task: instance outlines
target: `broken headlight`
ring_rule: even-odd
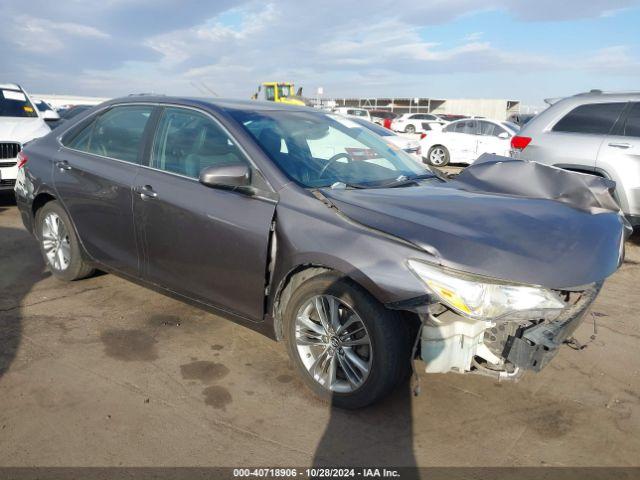
[[[519,318],[529,318],[559,313],[566,306],[558,294],[551,290],[541,287],[525,285],[511,284],[502,281],[451,270],[414,260],[409,260],[408,264],[410,269],[423,281],[431,292],[444,304],[462,315],[475,319],[490,320],[499,318],[507,315]]]

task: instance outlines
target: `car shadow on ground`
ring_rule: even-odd
[[[417,467],[413,444],[412,393],[408,380],[390,396],[377,404],[361,410],[353,411],[342,409],[332,406],[326,427],[317,447],[313,461],[313,467],[346,467],[344,466],[373,468],[392,467]],[[414,477],[408,472],[403,472],[403,478],[419,478],[416,469]]]
[[[50,275],[45,269],[37,244],[23,229],[0,227],[0,263],[4,272],[18,272],[13,275],[0,275],[0,380],[8,370],[14,361],[20,345],[23,334],[22,310],[24,298],[32,289],[35,284]],[[7,200],[5,195],[0,195],[0,211],[9,207],[12,199]]]

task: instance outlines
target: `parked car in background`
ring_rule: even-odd
[[[60,119],[58,112],[48,103],[41,99],[34,99],[34,104],[38,110],[41,114],[43,119],[48,122],[56,121]]]
[[[517,113],[509,116],[507,120],[518,125],[522,127],[526,124],[532,119],[536,116],[536,114],[528,113]]]
[[[346,116],[353,117],[364,118],[370,121],[372,120],[371,116],[368,110],[363,108],[343,107],[338,107],[332,110],[335,112]]]
[[[640,225],[640,93],[607,93],[599,91],[592,91],[558,100],[530,121],[512,141],[512,156],[521,159],[529,159],[570,170],[606,177],[616,182],[616,198],[621,208],[633,225]]]
[[[13,189],[18,169],[18,155],[24,144],[34,139],[45,135],[51,131],[45,122],[42,113],[36,108],[26,92],[17,84],[0,84],[0,190]]]
[[[505,156],[510,153],[511,139],[518,132],[519,127],[513,123],[496,121],[485,119],[464,119],[452,122],[445,126],[441,130],[428,133],[421,141],[421,149],[423,157],[430,165],[443,166],[453,163],[472,164],[482,153],[491,153]]]
[[[384,138],[384,140],[389,142],[408,153],[419,157],[420,153],[420,142],[414,139],[399,135],[394,132],[375,123],[359,118],[352,118],[351,120],[370,131]]]
[[[397,114],[387,110],[369,110],[369,113],[373,122],[382,125],[384,124],[385,120],[391,121],[399,116]]]
[[[420,113],[415,113],[411,114],[404,114],[396,119],[392,120],[391,126],[392,130],[407,133],[414,133],[422,131],[422,122],[428,121],[429,122],[435,122],[443,125],[447,123],[447,122],[432,114]]]
[[[58,126],[75,117],[89,110],[95,106],[93,105],[76,105],[59,111],[59,119],[48,122],[49,126],[53,129],[57,128]]]
[[[593,179],[598,196],[573,195],[555,202],[542,187],[517,197],[512,181],[526,182],[529,165],[514,160],[507,165],[495,160],[490,169],[509,169],[507,175],[494,174],[479,193],[460,176],[453,185],[378,136],[339,115],[270,102],[189,99],[160,96],[135,96],[110,101],[24,148],[15,196],[24,225],[38,240],[45,264],[55,278],[67,281],[88,277],[96,267],[220,314],[283,342],[298,373],[311,389],[337,407],[356,408],[374,403],[407,381],[418,349],[429,373],[480,373],[498,379],[516,378],[526,370],[539,371],[551,360],[569,334],[577,327],[606,279],[621,265],[625,232],[623,220],[607,191]],[[555,170],[535,163],[538,175],[564,182],[570,192],[589,188],[582,176],[562,171],[566,178],[558,180]],[[486,189],[506,189],[512,193],[489,195]]]

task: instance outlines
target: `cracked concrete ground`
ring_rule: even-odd
[[[565,347],[546,370],[516,383],[499,383],[484,377],[452,375],[421,375],[422,395],[413,398],[406,389],[374,408],[356,412],[336,411],[315,399],[298,380],[281,345],[230,322],[107,274],[68,284],[54,280],[45,269],[35,241],[23,229],[15,206],[7,194],[0,197],[0,466],[303,466],[313,464],[456,466],[613,466],[640,466],[640,328],[637,313],[640,309],[640,240],[637,236],[627,243],[627,262],[607,283],[592,310],[597,314],[579,328],[575,336],[588,347],[580,352]],[[597,323],[597,336],[592,338],[594,317]]]

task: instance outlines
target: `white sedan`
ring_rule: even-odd
[[[462,119],[450,123],[439,131],[428,132],[421,140],[421,149],[424,159],[428,164],[436,166],[444,166],[450,163],[472,164],[479,156],[485,153],[490,153],[507,156],[509,155],[511,138],[517,134],[519,127],[511,122],[482,119]]]
[[[435,123],[446,126],[447,122],[432,114],[418,113],[412,114],[404,114],[396,119],[392,120],[391,127],[392,130],[411,134],[424,131],[423,124],[433,124]]]
[[[351,118],[350,120],[384,138],[385,141],[392,143],[392,144],[410,154],[418,155],[417,159],[419,160],[420,150],[420,141],[398,135],[394,132],[375,123],[359,118]]]

